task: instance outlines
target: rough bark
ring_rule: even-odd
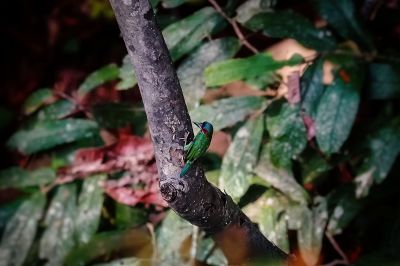
[[[183,163],[183,148],[185,135],[189,133],[189,139],[194,138],[190,119],[178,79],[161,32],[155,20],[155,16],[148,0],[110,0],[132,63],[134,67],[145,109],[153,142],[160,179],[160,190],[163,197],[178,215],[212,235],[231,263],[242,263],[246,260],[261,256],[283,262],[287,258],[286,254],[265,238],[256,225],[250,221],[228,195],[222,192],[206,180],[203,170],[198,164],[194,164],[185,176],[181,178],[180,173]]]

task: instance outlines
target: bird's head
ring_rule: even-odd
[[[213,128],[212,124],[206,121],[202,122],[192,122],[201,129],[202,133],[207,134],[213,134]]]

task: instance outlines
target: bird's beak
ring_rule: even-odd
[[[197,127],[201,128],[201,124],[203,123],[197,122],[193,122]]]

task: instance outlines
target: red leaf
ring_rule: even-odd
[[[307,139],[310,140],[316,135],[316,130],[314,121],[311,117],[306,114],[302,114],[303,124],[304,122],[307,132]]]

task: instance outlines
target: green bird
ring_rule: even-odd
[[[211,123],[205,121],[201,123],[197,122],[193,123],[200,128],[200,130],[195,137],[193,141],[188,144],[184,146],[185,156],[185,161],[186,163],[180,174],[181,177],[186,174],[193,162],[194,162],[203,155],[207,150],[210,144],[212,138],[213,132],[213,127]]]

